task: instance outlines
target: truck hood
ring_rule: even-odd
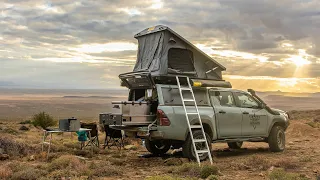
[[[287,113],[284,111],[279,109],[271,108],[270,109],[276,112],[278,112],[282,114]]]

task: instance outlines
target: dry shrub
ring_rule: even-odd
[[[320,128],[320,123],[318,122],[310,121],[312,122],[309,122],[305,123],[314,128]]]
[[[245,160],[244,165],[253,169],[267,170],[271,165],[270,161],[264,157],[262,156],[261,156],[256,155],[252,156]]]
[[[18,131],[12,128],[8,127],[9,128],[5,128],[1,131],[4,133],[10,134],[13,135],[17,135],[20,133]]]
[[[163,176],[155,176],[146,178],[146,180],[197,180],[197,178],[193,178],[187,177],[189,178],[183,177],[185,178],[175,177],[165,175]]]
[[[172,170],[170,171],[174,174],[176,174],[186,176],[195,177],[206,178],[211,175],[217,175],[219,172],[219,170],[216,166],[212,165],[205,164],[200,167],[197,163],[186,163],[176,167]]]
[[[44,170],[42,170],[36,169],[32,167],[28,167],[28,168],[22,170],[14,173],[11,178],[11,179],[16,180],[36,180],[46,175],[47,175],[48,172]]]
[[[74,156],[70,155],[63,155],[58,158],[54,160],[49,164],[48,165],[48,169],[50,172],[55,170],[64,169],[72,169],[81,172],[86,170],[87,168],[85,162],[83,162],[78,158]]]
[[[114,165],[121,166],[125,164],[125,160],[121,159],[111,158],[109,160],[113,166]]]
[[[96,176],[101,177],[112,176],[116,176],[124,174],[122,173],[124,172],[117,167],[109,166],[102,166],[100,167],[99,167],[93,170],[93,175]]]
[[[304,156],[298,159],[300,160],[298,161],[303,162],[312,162],[312,158],[309,156]]]
[[[305,177],[298,175],[300,174],[293,173],[289,173],[285,171],[286,170],[279,168],[274,169],[272,172],[268,173],[270,174],[268,175],[270,180],[307,180],[310,179]]]
[[[0,168],[0,179],[9,179],[9,178],[12,174],[13,173],[11,169],[8,165],[1,165]]]
[[[299,162],[295,161],[296,160],[286,159],[283,159],[276,161],[274,164],[275,167],[280,167],[286,169],[295,169],[299,167]]]
[[[1,136],[0,137],[0,148],[2,148],[5,152],[11,156],[24,156],[30,153],[32,149],[32,148],[27,145],[24,143],[13,140],[11,137]]]

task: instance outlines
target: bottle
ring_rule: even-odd
[[[142,139],[142,146],[145,147],[145,139]]]

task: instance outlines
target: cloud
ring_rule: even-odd
[[[136,57],[137,41],[132,37],[144,28],[159,24],[167,25],[206,52],[227,67],[226,75],[236,75],[249,77],[302,78],[316,78],[320,76],[320,39],[318,35],[320,26],[319,1],[315,0],[301,1],[281,1],[275,0],[265,1],[247,0],[243,1],[229,0],[220,0],[216,1],[204,0],[200,2],[183,0],[176,1],[160,0],[146,1],[142,0],[132,1],[127,0],[91,1],[80,0],[75,2],[64,0],[49,1],[37,0],[5,0],[0,3],[0,71],[2,80],[22,83],[26,81],[26,77],[32,78],[31,85],[56,86],[60,81],[66,86],[70,87],[63,76],[70,76],[70,81],[77,82],[70,86],[89,87],[101,87],[101,80],[106,81],[115,86],[119,84],[117,77],[119,73],[132,70]],[[68,69],[73,67],[76,73],[67,75]],[[92,82],[83,78],[91,72]],[[296,86],[300,85],[309,86],[305,83],[297,83]],[[7,69],[10,69],[20,73],[14,74]],[[37,70],[29,72],[28,68]],[[39,70],[42,66],[45,70]]]

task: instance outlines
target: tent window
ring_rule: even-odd
[[[178,70],[184,72],[191,72],[195,71],[193,63],[193,55],[192,51],[186,49],[174,48],[170,48],[168,52],[168,67],[172,69]]]

